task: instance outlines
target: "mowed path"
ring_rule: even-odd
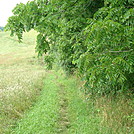
[[[75,77],[71,77],[67,78],[62,71],[57,71],[57,72],[53,70],[54,71],[47,71],[46,77],[44,80],[44,87],[42,91],[35,104],[31,107],[29,111],[26,112],[24,117],[17,123],[16,127],[12,129],[12,134],[93,134],[97,133],[99,134],[99,130],[97,125],[98,119],[97,121],[94,117],[93,110],[92,112],[93,107],[92,105],[87,103],[84,99],[84,95],[78,90],[78,82]]]
[[[10,134],[10,133],[21,134],[54,134],[59,133],[66,134],[68,133],[69,121],[68,114],[68,110],[67,112],[68,107],[67,93],[65,89],[65,85],[58,82],[58,76],[54,74],[49,72],[48,74],[45,74],[47,78],[46,78],[44,83],[45,87],[44,88],[44,92],[40,93],[43,95],[39,96],[39,100],[35,103],[35,105],[28,113],[28,117],[26,114],[26,118],[21,119],[25,122],[21,122],[19,121],[19,129],[17,126],[16,129],[8,132]],[[7,62],[7,58],[5,61],[2,61],[2,64],[9,65],[15,63],[15,60],[12,59],[12,56],[10,62]],[[11,79],[10,73],[9,76]],[[16,73],[18,70],[14,72]],[[21,113],[20,116],[22,116]]]
[[[12,131],[13,134],[68,134],[69,123],[68,110],[68,103],[66,87],[67,85],[63,83],[66,80],[62,77],[64,76],[60,76],[60,73],[56,73],[53,71],[48,71],[47,74],[46,78],[44,81],[44,88],[41,93],[41,94],[34,105],[33,106],[26,114],[22,120],[18,122],[17,127],[14,129]]]

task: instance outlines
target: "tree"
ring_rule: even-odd
[[[133,0],[118,0],[114,1],[110,0],[34,0],[25,4],[19,3],[13,10],[14,15],[8,19],[8,24],[6,25],[6,29],[11,31],[11,35],[17,35],[20,41],[22,37],[23,32],[33,29],[39,33],[37,37],[37,42],[36,51],[41,55],[44,53],[49,53],[45,59],[48,64],[54,62],[54,58],[64,69],[70,72],[75,69],[79,72],[80,76],[85,80],[85,85],[86,89],[90,90],[94,93],[108,93],[112,91],[116,92],[122,90],[126,90],[133,88],[134,84],[134,61],[134,56],[133,31],[134,29],[133,24],[134,5]]]

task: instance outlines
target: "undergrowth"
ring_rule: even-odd
[[[106,133],[117,134],[133,134],[134,132],[134,128],[133,124],[134,118],[134,113],[133,108],[134,110],[134,104],[133,97],[129,95],[130,96],[127,96],[123,94],[119,94],[116,96],[106,96],[96,97],[95,102],[95,107],[98,111],[98,116],[102,117],[101,118],[100,126],[101,126],[108,129],[107,130]]]

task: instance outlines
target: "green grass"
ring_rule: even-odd
[[[18,122],[17,127],[11,132],[14,134],[53,134],[57,131],[56,130],[58,115],[59,108],[58,103],[58,96],[57,91],[59,90],[56,84],[53,84],[53,83],[55,80],[55,76],[50,74],[51,75],[47,74],[50,75],[45,80],[44,84],[45,86],[41,94],[36,103],[20,122]]]
[[[85,96],[80,90],[80,86],[79,86],[80,81],[75,77],[74,76],[70,76],[69,78],[60,75],[59,78],[58,83],[60,83],[60,85],[64,85],[65,88],[64,89],[66,92],[66,98],[68,101],[67,111],[68,113],[69,124],[67,132],[63,133],[64,134],[99,134],[103,133],[101,129],[103,128],[99,126],[101,119],[98,115],[97,113],[98,113],[93,104],[91,101],[87,101],[85,98]]]
[[[9,131],[11,127],[15,125],[15,124],[18,119],[23,117],[23,115],[24,111],[30,107],[36,99],[37,96],[39,95],[43,85],[42,83],[45,76],[45,72],[44,67],[40,65],[35,53],[35,46],[36,32],[32,31],[29,33],[24,34],[24,43],[19,44],[16,37],[11,38],[8,32],[0,32],[0,48],[1,46],[0,55],[0,134],[3,134]]]
[[[15,127],[12,131],[13,134],[103,134],[104,130],[104,128],[100,127],[100,123],[101,119],[98,115],[98,111],[94,109],[93,103],[87,101],[85,98],[84,94],[79,90],[78,89],[78,81],[75,77],[71,77],[67,78],[62,71],[57,71],[59,72],[52,71],[54,72],[48,72],[46,79],[44,81],[44,88],[41,94],[34,106],[27,112],[25,116],[22,120],[18,122],[17,127]]]
[[[42,59],[38,60],[34,51],[35,45],[35,37],[37,33],[33,31],[29,33],[24,34],[24,43],[18,44],[16,37],[11,38],[8,33],[0,32],[0,45],[1,49],[0,54],[0,134],[133,134],[133,107],[132,98],[126,96],[122,94],[116,97],[110,96],[96,96],[93,98],[90,94],[86,95],[84,93],[80,88],[83,83],[75,76],[71,76],[67,77],[62,70],[45,71]]]

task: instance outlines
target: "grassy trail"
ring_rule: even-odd
[[[58,90],[58,86],[55,84],[51,84],[54,83],[55,76],[50,73],[48,74],[47,75],[47,79],[45,79],[44,84],[46,85],[44,89],[42,90],[41,95],[37,100],[37,101],[35,104],[28,113],[27,112],[25,116],[19,123],[18,121],[17,127],[11,132],[14,134],[51,134],[55,132],[56,130],[56,128],[58,116],[57,114],[59,110],[58,103],[58,96],[57,92]]]
[[[18,123],[16,128],[12,130],[12,133],[15,134],[60,134],[67,134],[68,132],[69,123],[68,112],[67,110],[68,106],[66,90],[66,85],[62,83],[65,79],[61,76],[60,75],[59,77],[60,73],[50,72],[48,72],[44,81],[44,88],[41,93],[41,95],[38,99],[34,106],[32,107],[30,111],[28,111],[24,118],[19,122]]]
[[[58,92],[59,96],[59,102],[60,106],[59,113],[60,117],[59,115],[58,126],[59,126],[58,131],[60,133],[67,133],[68,131],[68,127],[69,129],[70,124],[68,116],[68,100],[67,95],[66,97],[67,91],[65,89],[65,85],[60,83],[59,84],[59,94]]]
[[[12,130],[12,134],[128,134],[128,132],[124,129],[125,130],[119,128],[114,131],[113,127],[103,126],[102,121],[102,117],[98,115],[100,114],[100,110],[95,107],[90,98],[86,99],[85,95],[79,89],[78,85],[80,85],[79,80],[75,77],[74,76],[66,77],[62,71],[48,71],[44,80],[44,88],[41,93],[41,96],[39,96],[37,101],[33,107],[27,112],[22,120],[18,122],[17,126]],[[131,130],[130,134],[134,133]]]
[[[95,115],[92,110],[93,106],[90,106],[90,110],[89,108],[88,110],[89,106],[85,100],[84,102],[84,97],[79,91],[77,86],[78,84],[76,78],[72,77],[68,78],[64,76],[61,72],[57,72],[53,71],[52,72],[48,72],[44,81],[44,88],[41,93],[41,95],[38,99],[34,106],[27,112],[22,120],[17,123],[17,127],[13,128],[12,130],[12,134],[93,134],[97,133],[96,134],[100,132],[97,125],[98,121],[96,120]],[[92,116],[94,115],[94,119]]]

